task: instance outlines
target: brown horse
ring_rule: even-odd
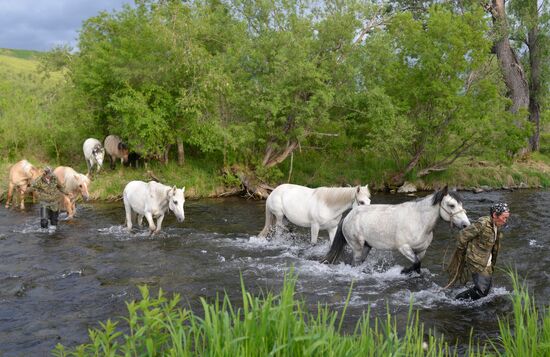
[[[90,182],[89,178],[85,175],[78,173],[72,168],[64,166],[59,166],[53,171],[58,181],[58,185],[62,188],[63,195],[60,207],[66,211],[69,219],[73,218],[76,210],[76,200],[80,194],[86,201],[89,197],[88,186]]]
[[[13,191],[15,188],[19,193],[20,203],[20,207],[23,211],[24,207],[24,195],[31,183],[42,174],[42,170],[37,168],[30,163],[26,160],[21,160],[15,164],[10,168],[9,175],[9,180],[7,198],[5,206],[7,209],[11,203]],[[33,202],[34,200],[34,193],[33,195]]]
[[[104,143],[104,148],[110,159],[110,168],[114,169],[116,164],[116,160],[120,158],[122,163],[128,163],[128,158],[129,152],[127,144],[123,142],[121,138],[115,135],[110,135],[105,138]]]

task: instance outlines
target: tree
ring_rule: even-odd
[[[550,43],[549,22],[550,14],[547,1],[525,0],[511,0],[509,6],[512,17],[512,38],[517,39],[516,44],[516,51],[522,54],[523,65],[527,70],[527,75],[529,86],[529,119],[533,126],[533,133],[530,138],[529,142],[531,151],[538,151],[540,147],[541,113],[541,103],[543,102],[544,96],[548,94],[548,77],[550,68],[548,61],[543,60],[549,56]]]

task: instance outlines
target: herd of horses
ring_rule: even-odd
[[[433,231],[438,220],[442,219],[461,229],[470,224],[460,196],[446,187],[423,198],[399,204],[371,204],[369,186],[345,187],[328,187],[310,188],[293,184],[283,184],[276,187],[267,198],[265,206],[265,225],[258,237],[268,238],[276,231],[285,227],[286,220],[300,227],[310,228],[311,243],[316,244],[320,230],[327,230],[331,244],[330,250],[321,261],[334,264],[341,255],[346,244],[351,247],[353,254],[352,264],[357,265],[363,262],[372,248],[384,250],[397,250],[412,263],[410,267],[403,269],[402,273],[420,272],[421,261],[433,238]],[[175,186],[169,186],[156,182],[131,181],[124,188],[123,195],[127,229],[131,232],[135,220],[140,228],[145,217],[152,235],[160,231],[165,214],[169,210],[175,214],[179,223],[184,221],[185,187],[179,189]],[[110,159],[110,167],[114,169],[117,158],[123,163],[128,161],[129,148],[118,136],[110,135],[105,138],[103,146],[98,139],[88,138],[82,146],[88,170],[85,176],[66,166],[60,166],[53,170],[60,186],[61,208],[66,211],[69,219],[75,215],[75,203],[78,198],[89,199],[88,187],[93,170],[100,171],[106,154]],[[14,189],[19,193],[20,208],[24,210],[24,195],[33,181],[44,172],[26,160],[22,160],[10,167],[6,209],[10,206]]]

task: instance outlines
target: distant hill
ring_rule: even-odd
[[[0,48],[0,55],[8,56],[13,57],[25,59],[37,60],[38,59],[42,56],[43,52],[30,50],[26,50],[10,49]]]

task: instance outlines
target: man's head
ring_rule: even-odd
[[[43,173],[42,178],[45,182],[49,182],[51,178],[53,175],[53,171],[51,167],[49,166],[45,166],[43,169]]]
[[[493,204],[490,208],[490,212],[492,220],[497,226],[497,227],[501,227],[505,225],[510,215],[510,211],[508,206],[507,204],[503,202]]]

